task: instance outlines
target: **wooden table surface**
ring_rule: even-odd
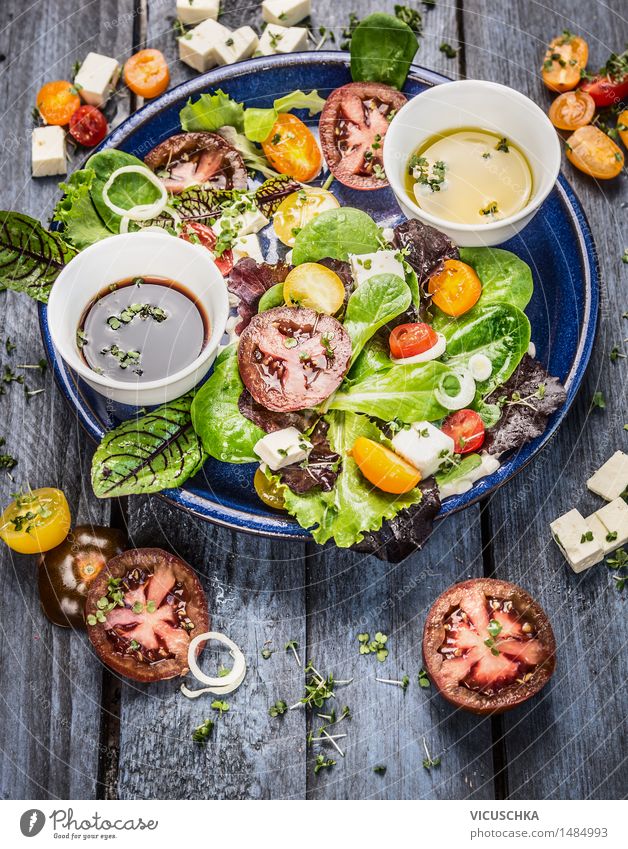
[[[615,449],[627,447],[626,360],[610,363],[609,351],[627,336],[628,268],[620,259],[628,240],[626,173],[608,185],[597,184],[566,166],[565,173],[583,202],[595,236],[601,267],[603,298],[595,350],[579,397],[552,443],[518,477],[485,502],[439,523],[424,551],[395,566],[339,550],[320,552],[314,544],[286,543],[233,533],[191,518],[155,497],[135,497],[115,503],[95,499],[88,480],[93,447],[48,375],[44,380],[27,372],[30,389],[45,385],[45,392],[30,397],[13,385],[0,400],[0,433],[19,460],[12,480],[0,471],[0,502],[6,503],[18,484],[59,486],[66,492],[76,521],[126,524],[133,544],[166,546],[195,564],[203,579],[215,628],[226,632],[245,649],[250,671],[206,748],[193,745],[189,733],[211,712],[207,701],[187,702],[172,681],[144,688],[116,678],[97,661],[84,634],[52,626],[40,611],[34,561],[0,547],[0,701],[1,795],[6,798],[405,798],[626,798],[628,664],[626,602],[603,564],[577,577],[567,567],[550,537],[548,523],[575,505],[585,515],[598,505],[584,481]],[[173,84],[193,75],[176,58],[172,0],[4,0],[0,9],[0,208],[20,210],[46,221],[58,195],[55,179],[30,179],[31,109],[40,84],[66,76],[90,49],[124,59],[139,45],[158,47],[170,58]],[[501,717],[482,719],[451,709],[430,689],[419,689],[420,637],[426,611],[437,595],[455,581],[486,574],[518,582],[538,598],[551,617],[559,646],[557,671],[550,686],[535,700]],[[550,102],[538,72],[544,43],[566,28],[585,36],[594,68],[628,41],[628,25],[617,4],[590,0],[438,0],[431,10],[416,1],[426,24],[416,62],[451,76],[488,79],[514,86],[545,106]],[[267,709],[276,699],[298,700],[303,686],[303,674],[283,645],[294,639],[319,670],[355,680],[337,698],[351,707],[353,719],[346,722],[345,758],[315,777],[306,732],[319,726],[300,709],[272,720]],[[18,347],[10,359],[0,347],[0,363],[34,363],[43,355],[35,305],[23,296],[0,292],[0,341],[9,337]],[[393,10],[390,0],[313,0],[312,29],[333,28],[338,41],[351,11]],[[357,653],[357,632],[388,633],[390,656],[384,665]],[[257,2],[222,0],[225,25],[262,24]],[[122,86],[117,99],[116,125],[139,105]],[[408,691],[374,681],[377,674],[396,679],[406,672],[412,680]],[[423,768],[423,738],[442,764],[430,770]],[[589,412],[592,394],[603,391],[607,409]],[[451,60],[438,49],[444,40],[461,49]],[[268,639],[278,651],[265,661],[259,650]],[[383,776],[372,771],[377,764],[387,765]]]

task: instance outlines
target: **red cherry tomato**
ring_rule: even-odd
[[[437,333],[426,323],[407,323],[395,327],[390,335],[389,342],[391,355],[396,359],[411,357],[415,356],[428,350],[434,346],[438,340]]]
[[[93,147],[99,144],[106,137],[108,130],[108,126],[104,115],[97,107],[90,105],[82,105],[72,115],[69,122],[69,131],[73,138],[80,144],[86,147]]]
[[[213,254],[217,239],[216,235],[210,227],[199,222],[186,222],[179,237],[189,242],[200,245],[206,248]],[[231,250],[226,250],[219,256],[214,256],[214,260],[217,267],[221,274],[226,277],[230,272],[233,267],[233,256]]]
[[[585,81],[581,86],[582,90],[590,95],[598,108],[603,108],[620,103],[628,98],[628,74],[622,78],[616,79],[607,76],[597,77],[592,80]]]
[[[484,442],[485,436],[485,426],[478,413],[469,409],[462,409],[452,414],[446,418],[441,427],[442,431],[453,439],[455,444],[455,453],[461,454],[470,453],[478,450]]]

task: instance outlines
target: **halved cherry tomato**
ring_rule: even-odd
[[[441,426],[441,430],[454,440],[454,451],[458,454],[470,453],[478,450],[484,442],[485,436],[485,426],[478,413],[469,409],[462,409],[448,416]]]
[[[552,123],[557,129],[573,131],[590,123],[595,113],[595,103],[590,95],[580,89],[562,93],[552,103],[549,110],[549,117]]]
[[[415,356],[428,350],[434,346],[438,340],[437,333],[427,323],[407,323],[395,327],[389,336],[389,343],[391,356],[398,359]]]
[[[295,192],[284,199],[279,206],[273,217],[273,225],[278,238],[289,247],[293,247],[297,236],[301,229],[321,213],[330,209],[338,208],[340,204],[336,197],[330,192],[322,188],[308,187]]]
[[[432,296],[433,302],[445,313],[453,317],[457,317],[467,312],[477,303],[482,291],[482,285],[476,273],[472,267],[458,260],[448,259],[444,261],[443,269],[430,277],[428,283],[428,291]]]
[[[372,484],[385,492],[393,494],[400,494],[407,493],[415,487],[421,479],[420,471],[386,447],[370,439],[363,437],[358,437],[353,447],[351,454],[363,476]]]
[[[199,222],[186,221],[180,234],[180,238],[192,243],[204,247],[214,255],[214,261],[221,274],[225,277],[228,275],[233,267],[233,255],[231,250],[225,250],[219,257],[214,254],[214,249],[217,241],[217,237],[214,231],[206,225]]]
[[[620,113],[618,117],[616,127],[618,131],[621,140],[624,146],[628,148],[628,109]]]
[[[140,51],[129,58],[124,65],[124,80],[129,89],[139,96],[146,98],[153,98],[163,93],[169,85],[170,77],[168,65],[162,53],[155,49],[146,49]]]
[[[576,130],[567,140],[567,149],[566,154],[569,161],[582,172],[597,179],[611,179],[615,177],[621,172],[624,165],[624,156],[621,150],[606,133],[591,125],[587,125]]]
[[[345,289],[341,279],[335,272],[319,263],[303,263],[290,271],[285,280],[283,287],[284,301],[289,306],[299,306],[313,309],[317,312],[333,315],[340,309],[344,301]]]
[[[542,69],[542,76],[544,84],[551,90],[561,92],[576,89],[581,79],[581,70],[586,67],[588,56],[588,44],[580,37],[566,32],[551,41],[546,52]]]
[[[271,508],[279,510],[285,509],[285,504],[283,495],[280,488],[272,481],[268,479],[264,473],[258,468],[255,473],[253,482],[256,493],[262,502]]]
[[[36,99],[36,106],[45,122],[52,125],[64,126],[68,124],[75,111],[79,108],[81,103],[79,96],[70,81],[61,80],[47,83],[39,90]]]
[[[628,98],[628,47],[620,54],[611,54],[605,65],[594,78],[588,79],[582,83],[582,89],[590,94],[598,107],[603,108],[621,103]]]
[[[80,144],[87,147],[92,147],[97,145],[105,138],[108,128],[107,122],[104,115],[97,107],[90,105],[83,105],[78,108],[70,118],[69,131],[73,138]]]
[[[61,490],[53,488],[41,488],[17,495],[14,500],[5,510],[0,518],[0,537],[10,548],[19,553],[26,554],[42,553],[59,545],[66,537],[70,529],[71,519],[69,507],[64,494]]]
[[[322,155],[315,137],[304,123],[294,115],[288,113],[284,113],[279,116],[266,140],[262,144],[264,153],[271,164],[279,173],[288,175],[301,182],[308,182],[316,177],[320,171],[322,162]]]

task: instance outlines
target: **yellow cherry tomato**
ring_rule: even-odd
[[[359,437],[354,444],[351,454],[363,476],[372,484],[385,492],[393,494],[400,494],[407,493],[415,487],[421,479],[420,471],[385,446],[365,437]]]
[[[624,155],[621,150],[609,136],[601,130],[591,125],[587,125],[576,130],[567,140],[566,156],[571,163],[584,173],[597,179],[611,179],[615,177],[622,171],[624,164]]]
[[[345,289],[341,279],[337,274],[325,266],[318,263],[304,263],[291,270],[284,282],[283,290],[285,303],[289,306],[298,306],[310,308],[318,312],[333,315],[338,312],[344,301]]]
[[[42,488],[18,494],[14,500],[5,510],[0,518],[0,538],[13,550],[22,554],[35,554],[51,550],[64,541],[70,529],[71,521],[70,511],[65,495],[61,490],[53,488]]]
[[[316,138],[305,124],[297,117],[289,113],[282,113],[278,117],[266,140],[262,144],[264,153],[271,164],[279,173],[288,175],[301,182],[308,182],[315,178],[321,170],[322,160],[322,154]]]
[[[272,508],[280,510],[285,509],[284,498],[280,488],[272,481],[267,478],[259,467],[254,474],[254,487],[258,496],[263,503]]]
[[[481,294],[482,288],[480,280],[472,267],[458,260],[448,259],[443,263],[443,269],[430,277],[428,283],[428,291],[432,296],[433,303],[449,316],[456,317],[462,315],[472,308],[477,302]]]
[[[566,31],[561,35],[551,41],[546,52],[542,68],[542,78],[546,87],[553,91],[561,92],[575,89],[581,81],[581,70],[586,67],[588,56],[588,45],[582,38]]]
[[[617,129],[621,140],[625,147],[628,148],[628,109],[621,112],[618,117],[617,122]]]
[[[68,124],[73,114],[81,105],[80,97],[70,81],[61,80],[44,84],[39,91],[36,98],[36,105],[42,117],[47,124],[63,126]]]
[[[278,238],[289,247],[293,247],[296,237],[302,228],[322,212],[339,207],[339,202],[332,193],[322,188],[308,187],[292,193],[282,201],[273,218],[273,225]]]
[[[549,117],[553,125],[558,129],[572,131],[591,122],[595,113],[595,103],[592,97],[581,89],[561,93],[551,105],[549,111]]]

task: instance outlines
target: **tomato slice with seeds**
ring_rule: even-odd
[[[560,94],[552,103],[549,110],[549,117],[552,123],[557,129],[573,131],[582,126],[589,124],[593,119],[595,112],[595,103],[592,97],[581,89]]]
[[[603,131],[591,125],[587,125],[576,130],[567,140],[566,156],[573,165],[584,173],[597,179],[605,180],[614,178],[621,172],[624,166],[624,154],[615,142]]]
[[[399,359],[415,356],[432,348],[438,342],[438,336],[431,326],[425,323],[408,323],[399,325],[392,330],[389,339],[390,352],[392,357]]]
[[[199,245],[206,248],[212,253],[216,266],[224,277],[228,276],[233,267],[233,255],[231,250],[226,250],[219,256],[215,255],[214,251],[217,241],[217,237],[212,228],[200,222],[191,222],[189,221],[184,223],[182,230],[179,237],[191,243]]]
[[[54,81],[44,84],[39,91],[36,98],[36,106],[45,122],[52,125],[64,126],[68,124],[72,116],[81,105],[80,97],[74,88],[71,82],[64,80]]]
[[[80,144],[86,147],[93,147],[99,144],[107,135],[108,127],[106,119],[102,112],[96,106],[86,105],[82,105],[75,111],[70,119],[69,127],[69,131],[73,138]]]
[[[285,174],[292,177],[300,182],[308,182],[315,178],[320,172],[322,163],[322,155],[315,137],[304,123],[294,115],[287,112],[279,115],[270,133],[262,145],[264,153],[271,164],[280,174]]]
[[[421,481],[421,475],[418,469],[385,446],[365,437],[359,437],[354,444],[351,453],[360,471],[367,480],[382,491],[393,494],[404,494],[413,489]]]
[[[441,426],[441,430],[454,440],[454,451],[458,454],[472,453],[480,449],[485,440],[485,426],[478,413],[469,409],[462,409],[453,413],[446,418]]]
[[[628,148],[628,109],[620,113],[618,117],[616,127],[620,138],[625,147]]]
[[[144,98],[153,98],[163,93],[169,85],[170,75],[168,65],[162,53],[155,49],[144,49],[130,57],[125,63],[123,73],[124,81],[131,91]]]
[[[457,317],[467,312],[477,303],[482,291],[482,286],[478,276],[472,267],[456,259],[448,259],[444,262],[442,270],[438,271],[429,278],[428,285],[428,291],[432,296],[432,302],[445,313],[453,317]]]
[[[581,70],[586,67],[588,56],[588,46],[585,40],[568,32],[564,32],[561,36],[556,37],[550,42],[545,55],[542,70],[543,83],[552,91],[562,92],[575,89],[581,81]]]

